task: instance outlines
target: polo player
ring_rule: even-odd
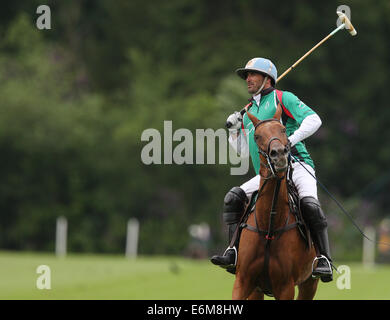
[[[293,174],[292,180],[298,191],[303,217],[309,229],[318,254],[316,258],[317,264],[312,273],[312,277],[320,277],[323,282],[331,282],[333,278],[327,228],[327,220],[324,214],[317,196],[317,186],[315,178],[315,166],[306,148],[304,140],[316,132],[322,124],[320,117],[294,94],[287,91],[283,92],[275,89],[277,70],[275,66],[270,60],[263,58],[253,58],[244,67],[236,70],[237,75],[246,81],[248,92],[251,96],[251,103],[250,112],[260,120],[273,118],[279,103],[282,107],[281,123],[286,127],[286,133],[291,146],[291,153],[294,157],[292,161]],[[239,112],[235,112],[226,119],[233,125],[229,129],[229,142],[238,154],[242,157],[251,157],[256,176],[238,187],[234,187],[225,195],[223,207],[223,220],[228,226],[230,242],[237,227],[246,205],[254,191],[258,190],[261,178],[259,174],[260,162],[257,145],[255,144],[253,123],[245,113],[243,117]],[[234,273],[237,260],[237,251],[239,243],[239,236],[233,246],[227,248],[223,255],[216,255],[211,258],[211,262],[229,270]]]

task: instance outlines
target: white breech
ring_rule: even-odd
[[[298,191],[299,197],[301,199],[308,196],[311,196],[318,200],[317,191],[317,186],[316,181],[305,169],[309,170],[311,174],[315,175],[315,170],[309,165],[303,162],[296,162],[292,164],[293,169],[292,179]],[[261,178],[259,174],[254,177],[240,186],[245,192],[248,198],[250,198],[253,192],[259,189],[260,181]],[[303,164],[305,167],[304,169],[302,166]]]

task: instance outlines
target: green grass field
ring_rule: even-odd
[[[191,260],[177,257],[140,257],[135,260],[127,260],[124,256],[96,255],[70,255],[62,259],[57,258],[53,255],[32,253],[6,252],[0,252],[0,299],[132,299],[159,300],[166,299],[189,300],[230,299],[234,276],[206,261]],[[341,290],[337,288],[337,280],[340,276],[335,274],[334,281],[326,284],[320,283],[315,299],[390,299],[390,266],[378,265],[370,269],[365,269],[359,264],[347,264],[351,271],[351,289]],[[46,265],[50,267],[51,275],[51,289],[38,289],[36,285],[39,275],[36,268],[41,265]]]

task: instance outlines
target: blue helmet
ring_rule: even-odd
[[[247,75],[248,70],[249,71],[256,72],[267,75],[272,79],[274,84],[276,83],[277,77],[277,70],[274,64],[268,59],[256,57],[248,61],[245,67],[246,68],[240,68],[236,70],[236,72],[241,78],[245,80]]]

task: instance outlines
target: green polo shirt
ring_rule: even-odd
[[[288,112],[283,111],[282,121],[286,128],[287,137],[291,135],[298,129],[302,122],[306,117],[316,113],[292,93],[284,90],[282,98],[282,102],[287,111]],[[276,91],[273,90],[267,94],[261,96],[260,102],[259,106],[253,98],[252,101],[252,105],[249,112],[260,120],[272,119],[276,111],[277,103],[277,98]],[[260,162],[257,144],[254,139],[254,125],[245,112],[243,119],[244,128],[247,134],[249,134],[249,150],[253,166],[257,175],[259,172],[260,166]],[[307,150],[303,141],[301,141],[294,146],[291,151],[293,155],[314,168],[314,164]]]

